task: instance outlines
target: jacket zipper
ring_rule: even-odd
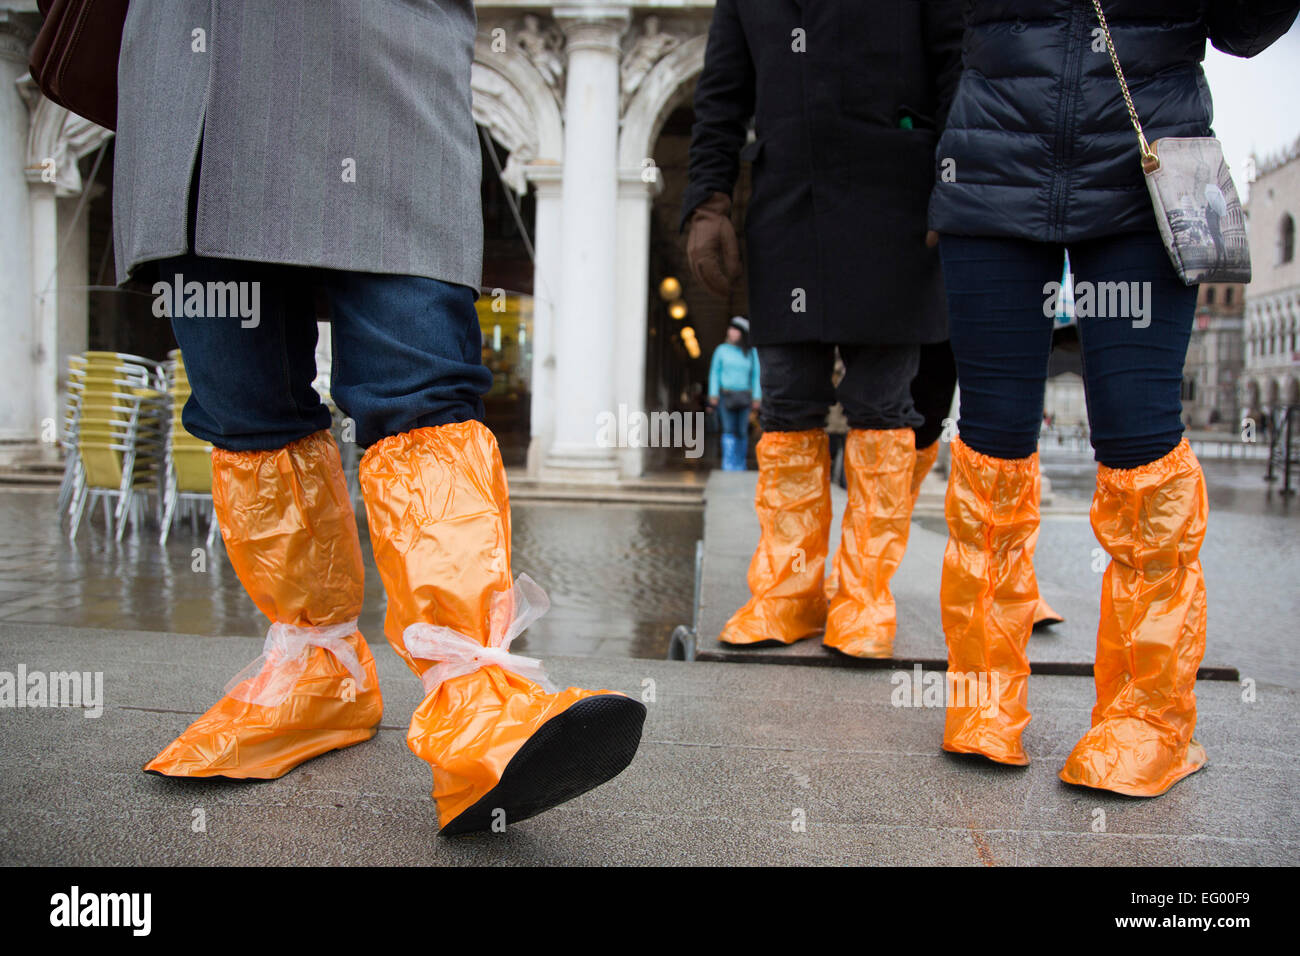
[[[1053,147],[1054,174],[1050,231],[1052,241],[1063,241],[1064,214],[1068,201],[1067,179],[1068,165],[1071,157],[1068,145],[1072,138],[1074,125],[1073,112],[1073,102],[1079,83],[1078,72],[1082,61],[1079,34],[1080,17],[1084,7],[1076,0],[1071,0],[1070,19],[1067,36],[1067,57],[1062,76],[1063,87],[1056,127],[1056,137]]]

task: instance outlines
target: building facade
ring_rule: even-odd
[[[1300,215],[1300,141],[1277,157],[1258,163],[1247,206],[1252,252],[1252,281],[1246,288],[1244,343],[1244,364],[1239,395],[1243,414],[1258,421],[1285,405],[1300,404],[1300,261],[1296,246],[1296,223]]]
[[[1184,369],[1183,390],[1184,424],[1193,429],[1236,430],[1239,426],[1239,384],[1244,365],[1244,342],[1245,286],[1238,284],[1202,284],[1199,288],[1195,318]]]
[[[472,76],[474,116],[484,137],[485,217],[488,221],[481,317],[485,359],[501,382],[488,401],[490,425],[494,407],[511,408],[521,432],[517,462],[540,476],[606,481],[643,473],[651,449],[611,446],[599,424],[606,417],[691,407],[710,352],[743,302],[711,302],[689,276],[674,220],[684,178],[694,84],[702,66],[713,0],[657,0],[651,3],[614,3],[580,0],[559,4],[478,2],[479,30]],[[55,440],[67,356],[90,347],[160,356],[169,346],[170,330],[147,324],[148,308],[111,284],[111,134],[44,99],[27,75],[27,52],[41,21],[34,0],[0,0],[0,225],[6,250],[0,258],[0,325],[7,341],[0,368],[8,386],[0,399],[0,443]],[[679,279],[680,304],[670,317],[658,291],[664,278]],[[494,242],[493,215],[506,224]]]

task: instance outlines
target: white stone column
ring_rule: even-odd
[[[554,15],[566,35],[567,67],[562,215],[562,254],[559,308],[555,330],[556,379],[555,432],[545,463],[548,474],[577,480],[610,481],[618,479],[617,449],[598,446],[598,420],[602,414],[617,414],[614,383],[617,241],[617,149],[620,103],[620,39],[629,22],[628,7],[588,2],[555,8]]]
[[[627,407],[629,417],[644,411],[650,222],[651,202],[663,187],[661,175],[653,165],[643,168],[621,170],[620,174],[617,229],[617,303],[614,347],[615,403]],[[642,447],[620,449],[619,461],[620,473],[623,478],[638,478],[644,471],[645,452]]]
[[[59,261],[58,202],[55,183],[31,182],[30,187],[30,245],[32,260],[31,330],[27,355],[31,380],[31,415],[37,432],[51,421],[58,423],[58,373]]]
[[[0,340],[5,344],[0,353],[0,441],[30,441],[39,438],[39,425],[31,404],[37,380],[32,365],[33,300],[28,187],[25,172],[29,114],[15,81],[27,72],[27,48],[33,36],[27,24],[12,11],[0,10],[0,228],[3,232],[4,251],[0,258]]]
[[[58,317],[54,366],[57,398],[61,425],[63,410],[66,404],[68,359],[69,355],[84,353],[88,347],[89,281],[90,277],[89,254],[89,203],[103,195],[104,187],[97,183],[86,183],[83,188],[88,191],[80,217],[76,216],[77,207],[82,204],[82,195],[57,198],[57,210],[60,247],[58,261]]]
[[[558,298],[562,281],[562,167],[554,163],[537,163],[527,167],[525,174],[535,189],[533,327],[530,415],[530,440],[527,463],[529,475],[536,477],[542,473],[544,457],[554,441],[556,413],[556,360],[555,347]]]

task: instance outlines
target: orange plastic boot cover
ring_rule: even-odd
[[[930,472],[937,460],[939,449],[939,441],[937,440],[925,448],[915,450],[915,462],[912,473],[910,494],[913,509],[919,496],[925,478]]]
[[[945,551],[941,583],[941,612],[948,649],[948,692],[943,749],[954,752],[979,754],[998,762],[1022,766],[1028,762],[1020,737],[1030,718],[1027,703],[1029,665],[1025,649],[1032,629],[1037,590],[1033,572],[1033,554],[1039,530],[1039,474],[1037,454],[1014,460],[997,459],[976,452],[957,438],[952,443],[952,468],[945,504],[949,538]]]
[[[1064,621],[1063,616],[1052,608],[1041,595],[1036,598],[1034,617],[1034,627],[1053,625]]]
[[[921,491],[924,479],[933,467],[937,459],[940,443],[936,441],[926,448],[917,450],[916,464],[912,482],[912,502],[914,507]],[[1057,624],[1064,622],[1064,617],[1052,608],[1040,595],[1037,600],[1034,618],[1035,627]]]
[[[848,505],[841,526],[841,542],[838,550],[839,588],[829,608],[824,645],[855,657],[890,658],[896,629],[896,608],[889,584],[906,551],[912,508],[912,485],[915,465],[914,432],[909,428],[888,430],[851,430],[846,441],[845,457],[849,491]]]
[[[910,492],[911,508],[915,508],[924,480],[938,459],[939,444],[937,440],[925,448],[916,450],[915,459],[911,477],[911,488]],[[840,574],[840,552],[837,547],[832,560],[832,572],[826,577],[824,591],[828,601],[833,600],[837,591]]]
[[[759,474],[754,504],[760,527],[760,541],[749,567],[747,578],[752,598],[729,619],[719,638],[724,643],[742,645],[774,640],[789,644],[817,633],[825,627],[827,606],[823,583],[831,519],[828,439],[823,429],[794,432],[765,432],[756,449]]]
[[[1074,748],[1059,776],[1066,781],[1135,796],[1157,796],[1206,763],[1205,750],[1192,738],[1197,718],[1194,685],[1206,642],[1206,593],[1199,553],[1205,534],[1208,510],[1206,487],[1199,463],[1185,438],[1170,454],[1148,465],[1122,470],[1100,466],[1090,520],[1098,540],[1112,558],[1103,578],[1095,673],[1097,700],[1092,713],[1092,726]]]
[[[164,775],[193,777],[276,778],[313,756],[371,738],[382,716],[382,703],[373,658],[356,626],[364,591],[364,572],[356,525],[336,445],[328,431],[320,431],[272,452],[213,451],[213,499],[228,554],[236,573],[256,605],[272,622],[262,655],[228,684],[225,696],[143,769]]]
[[[392,647],[425,682],[426,696],[411,718],[407,741],[411,751],[431,765],[434,797],[444,833],[457,832],[465,818],[475,816],[474,830],[483,828],[477,815],[514,757],[545,724],[588,698],[617,697],[615,709],[627,708],[638,738],[645,707],[619,694],[573,688],[557,692],[545,682],[537,662],[506,653],[511,639],[536,615],[525,605],[543,606],[546,598],[522,575],[518,589],[511,584],[509,499],[504,469],[493,433],[477,421],[405,431],[374,444],[363,458],[360,471],[375,558],[389,598],[385,632]],[[505,824],[554,805],[521,807]]]

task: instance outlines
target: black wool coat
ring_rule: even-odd
[[[752,162],[753,193],[745,221],[751,341],[758,345],[812,342],[843,344],[918,344],[946,340],[946,311],[937,251],[925,247],[926,211],[933,183],[934,151],[960,72],[961,2],[953,0],[717,0],[709,33],[705,62],[694,97],[695,115],[681,224],[712,192],[732,193],[742,158]],[[756,139],[745,144],[751,119]]]
[[[936,155],[937,182],[931,202],[930,226],[943,234],[1008,237],[1060,243],[1157,229],[1141,167],[1139,146],[1091,0],[967,0],[965,7],[964,69]],[[1207,37],[1223,52],[1252,57],[1287,31],[1300,9],[1298,0],[1102,0],[1101,5],[1147,139],[1210,136],[1213,117],[1212,98],[1201,67]]]

